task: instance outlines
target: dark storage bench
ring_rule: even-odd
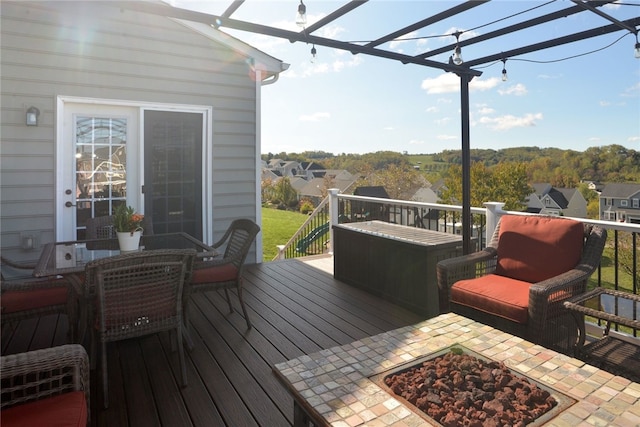
[[[462,255],[462,237],[458,235],[387,223],[380,221],[338,224],[333,227],[334,251],[334,274],[337,280],[364,289],[429,318],[439,314],[438,293],[436,274],[436,263],[443,259]]]

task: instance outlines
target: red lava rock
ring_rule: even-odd
[[[389,376],[383,380],[392,392],[408,401],[444,426],[496,427],[503,426],[523,427],[553,408],[558,404],[548,392],[531,383],[525,377],[519,377],[500,362],[484,361],[467,354],[455,354],[451,352]]]

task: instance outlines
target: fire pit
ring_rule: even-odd
[[[450,427],[462,425],[476,427],[541,425],[576,401],[523,375],[515,373],[501,362],[492,361],[468,349],[456,345],[374,376],[372,380],[388,392],[394,395],[419,415],[435,424]]]
[[[293,426],[306,427],[311,423],[317,426],[367,426],[388,427],[400,425],[413,426],[442,425],[442,417],[437,421],[420,411],[411,403],[390,390],[383,382],[384,378],[445,354],[453,347],[460,348],[467,354],[486,361],[501,362],[520,377],[526,375],[530,390],[535,387],[548,392],[557,403],[552,409],[534,420],[533,425],[637,425],[640,420],[640,384],[616,376],[580,361],[455,314],[447,313],[419,323],[292,359],[276,365],[273,370],[293,397]],[[499,411],[498,404],[488,404],[485,409]]]

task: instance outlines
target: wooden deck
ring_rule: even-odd
[[[419,322],[422,317],[334,279],[332,257],[308,257],[301,259],[272,262],[248,267],[245,276],[245,297],[253,327],[248,332],[237,298],[233,294],[234,313],[230,314],[222,293],[213,292],[197,295],[192,318],[192,332],[195,343],[193,351],[187,353],[188,388],[181,388],[177,352],[172,352],[169,334],[164,334],[112,344],[108,356],[110,408],[103,411],[101,389],[97,371],[92,372],[91,413],[93,426],[270,426],[290,426],[293,419],[293,400],[271,371],[274,364],[323,349],[345,344],[378,333]],[[66,319],[53,317],[21,323],[12,335],[3,334],[2,353],[8,354],[65,343]]]

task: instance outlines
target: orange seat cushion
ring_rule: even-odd
[[[232,281],[236,279],[238,274],[238,269],[232,264],[221,264],[223,265],[198,269],[194,269],[192,281],[194,284],[209,283]]]
[[[1,298],[2,313],[6,314],[19,312],[37,309],[55,305],[61,305],[67,303],[68,289],[65,285],[59,287],[55,287],[31,290],[23,291],[9,291],[2,293]]]
[[[2,410],[0,414],[3,427],[25,426],[38,426],[45,427],[49,426],[62,427],[71,426],[78,427],[87,425],[87,407],[84,392],[80,391],[74,391],[22,404]]]
[[[451,302],[466,306],[525,325],[528,319],[528,308],[530,283],[493,274],[489,274],[478,278],[458,281],[452,286],[450,298]]]
[[[584,240],[584,228],[581,222],[566,219],[530,216],[505,215],[501,218],[497,256],[496,274],[513,278],[519,280],[534,283],[543,281],[573,269],[580,262]]]

